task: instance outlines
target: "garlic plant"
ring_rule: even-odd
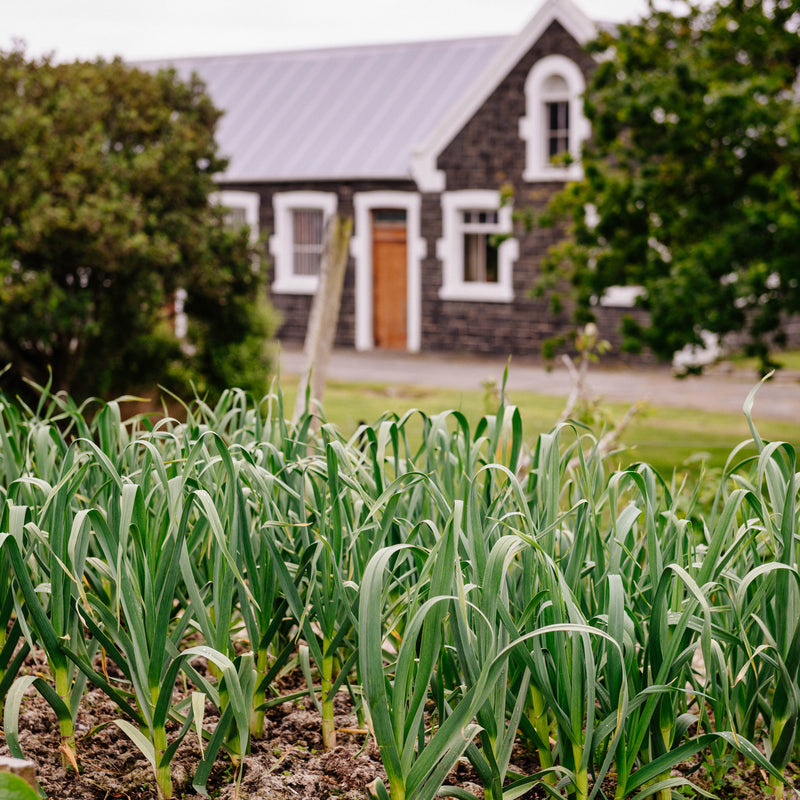
[[[513,800],[538,783],[553,797],[590,800],[608,778],[617,797],[667,797],[689,779],[671,774],[676,763],[701,756],[712,780],[721,781],[727,764],[740,757],[764,770],[777,797],[800,747],[800,568],[798,546],[800,478],[793,446],[762,441],[751,417],[752,395],[744,406],[753,439],[735,448],[723,475],[712,487],[682,486],[641,463],[614,472],[592,432],[569,422],[527,439],[519,412],[501,396],[497,412],[472,423],[460,412],[388,414],[349,437],[306,411],[294,425],[286,420],[279,388],[258,403],[231,389],[212,407],[198,400],[184,405],[182,419],[124,419],[121,402],[77,404],[43,386],[40,406],[29,410],[0,397],[0,669],[6,740],[18,756],[21,695],[32,685],[59,716],[64,762],[77,766],[81,757],[73,729],[88,682],[103,690],[119,707],[118,726],[148,757],[161,798],[172,796],[170,762],[184,736],[200,736],[195,787],[202,792],[215,761],[224,751],[242,776],[251,737],[259,737],[278,677],[291,668],[304,671],[325,747],[336,744],[334,697],[346,694],[375,737],[389,780],[376,791],[392,800],[429,800],[437,795],[471,797],[467,787],[448,785],[448,775],[462,757],[472,764],[487,799]],[[34,675],[25,664],[32,647],[44,651],[49,674]],[[516,746],[535,754],[539,766],[524,774],[513,761]],[[220,718],[212,729],[201,714],[205,701],[216,707]]]

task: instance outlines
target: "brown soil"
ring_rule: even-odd
[[[252,743],[252,753],[245,759],[245,770],[237,796],[243,800],[328,800],[354,800],[368,797],[368,785],[377,778],[386,779],[376,746],[366,735],[352,731],[357,725],[344,693],[336,700],[338,735],[337,748],[322,753],[319,718],[309,700],[283,703],[268,710],[264,738]],[[47,797],[56,800],[154,800],[157,796],[152,772],[147,761],[112,721],[119,716],[116,706],[97,690],[90,690],[83,700],[77,726],[80,775],[60,767],[58,724],[50,708],[36,694],[24,698],[20,719],[20,743],[27,757],[36,763],[40,784]],[[770,795],[760,771],[732,768],[723,786],[712,787],[700,764],[686,764],[672,774],[682,775],[727,800],[759,800]],[[190,732],[173,760],[173,785],[176,798],[197,797],[190,782],[200,759],[197,738]],[[233,767],[225,756],[219,758],[207,785],[210,797],[231,800],[237,797]],[[482,796],[474,772],[464,759],[447,781]],[[528,773],[536,769],[535,758],[520,750],[514,760],[521,771]],[[525,798],[543,798],[547,796],[541,789],[532,789]],[[613,781],[608,779],[606,793],[613,797]],[[2,745],[0,755],[8,755],[8,748]],[[686,797],[696,796],[690,788],[686,790]]]
[[[385,778],[376,747],[361,733],[338,732],[337,748],[322,753],[319,718],[306,701],[284,703],[267,711],[264,738],[253,742],[251,754],[247,757],[239,797],[284,799],[364,798],[367,784],[379,777]],[[40,783],[48,798],[91,800],[153,800],[157,795],[150,764],[112,721],[121,715],[100,690],[92,690],[84,697],[76,726],[81,774],[62,768],[60,762],[58,725],[54,714],[37,695],[24,698],[20,719],[20,742],[26,757],[35,762]],[[176,797],[197,796],[191,787],[192,777],[200,759],[197,737],[189,732],[173,760],[173,786]],[[207,786],[210,796],[226,800],[235,796],[235,775],[229,760],[223,756],[218,759]],[[347,697],[337,698],[336,724],[341,728],[356,729],[356,719],[349,711]],[[3,744],[0,754],[8,755],[8,748]]]

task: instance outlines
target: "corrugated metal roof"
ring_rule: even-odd
[[[195,71],[204,81],[216,106],[226,112],[217,131],[220,151],[231,160],[224,181],[367,178],[409,178],[412,149],[426,138],[443,114],[460,99],[500,49],[508,37],[482,38],[270,53],[139,62],[137,66],[151,70],[171,65],[185,78]]]

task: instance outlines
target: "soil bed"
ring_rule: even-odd
[[[265,723],[265,737],[252,743],[252,753],[245,759],[245,770],[239,798],[310,798],[364,798],[367,785],[377,777],[385,778],[376,747],[362,734],[340,731],[336,748],[324,754],[321,748],[320,721],[316,711],[309,709],[310,701],[284,703],[268,710]],[[62,768],[60,763],[58,723],[50,708],[37,696],[25,697],[20,716],[20,742],[26,757],[35,762],[40,783],[48,798],[91,800],[153,800],[157,795],[152,771],[148,762],[113,721],[120,716],[117,708],[100,690],[90,690],[83,700],[76,727],[81,775]],[[197,796],[190,784],[200,759],[197,736],[189,732],[171,764],[175,797]],[[213,798],[234,798],[234,770],[227,757],[219,757],[206,787]],[[357,725],[346,698],[337,699],[337,727],[354,729]],[[205,727],[212,727],[216,720],[205,720]],[[0,754],[8,755],[8,748],[3,744]]]
[[[377,778],[386,779],[377,748],[364,734],[351,732],[357,725],[346,693],[336,697],[336,724],[340,728],[335,749],[322,753],[319,716],[308,699],[284,703],[267,710],[264,738],[254,741],[246,761],[239,797],[245,799],[295,800],[360,799],[368,796],[368,785]],[[157,795],[151,768],[143,756],[112,721],[119,716],[117,708],[98,690],[90,690],[82,702],[77,727],[80,775],[60,767],[58,724],[51,710],[36,694],[24,698],[20,719],[20,741],[26,756],[35,762],[40,783],[48,798],[63,800],[156,800]],[[684,764],[672,774],[682,775],[720,798],[750,800],[771,796],[759,770],[731,769],[723,786],[711,787],[701,764]],[[190,783],[200,758],[196,735],[188,734],[172,763],[175,798],[197,797]],[[235,797],[233,768],[226,757],[219,758],[207,785],[210,797],[231,800]],[[469,764],[464,760],[447,781],[480,795],[479,785]],[[513,760],[522,772],[536,771],[536,760],[520,749]],[[547,798],[542,789],[532,789],[524,798]],[[613,783],[610,779],[604,787],[608,796],[613,796]],[[1,746],[0,754],[9,754],[6,745]],[[695,796],[690,788],[683,791],[688,796]],[[206,727],[213,726],[214,719],[206,721]]]

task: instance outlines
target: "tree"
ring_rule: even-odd
[[[645,345],[666,358],[688,343],[699,343],[702,329],[721,335],[743,331],[747,349],[766,361],[771,348],[782,345],[785,316],[800,312],[800,121],[798,90],[800,3],[796,0],[726,0],[704,10],[693,4],[671,2],[670,10],[656,10],[651,0],[647,18],[600,35],[591,48],[601,56],[586,89],[585,110],[593,129],[583,154],[584,180],[565,188],[552,207],[553,216],[570,219],[571,235],[551,252],[543,272],[550,288],[565,277],[573,290],[579,322],[592,318],[592,306],[611,285],[638,285],[644,289],[638,303],[649,312],[649,324],[626,322],[625,348],[633,350]]]
[[[231,230],[225,223],[225,210],[208,201],[215,188],[213,176],[225,168],[213,136],[220,115],[197,78],[182,83],[171,70],[153,74],[126,66],[120,60],[56,64],[50,59],[28,60],[20,47],[0,56],[0,367],[11,362],[2,384],[6,391],[20,391],[25,378],[44,384],[52,370],[52,386],[83,397],[151,388],[157,381],[184,392],[191,380],[200,391],[219,389],[232,382],[256,390],[266,385],[268,362],[265,350],[272,326],[262,270],[255,267],[247,230]],[[176,338],[171,307],[178,288],[187,291],[188,339]]]

